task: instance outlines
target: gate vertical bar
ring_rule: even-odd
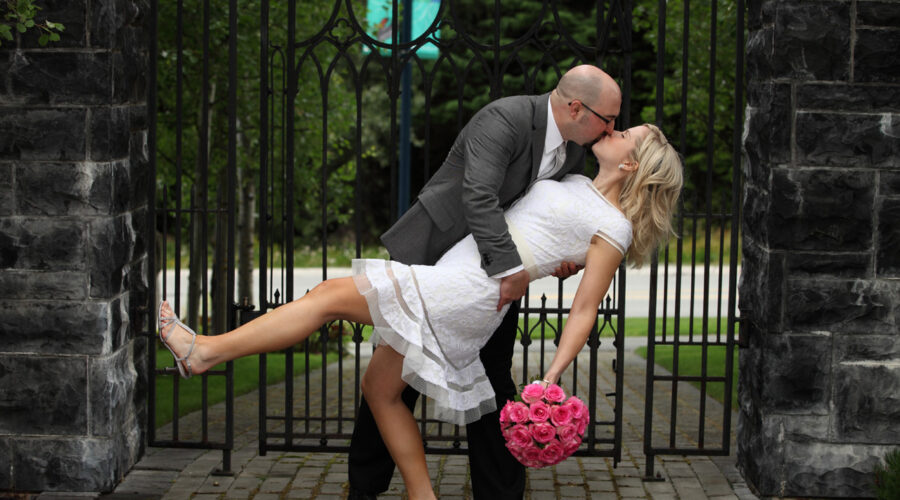
[[[258,298],[260,315],[266,312],[268,299],[266,271],[268,267],[268,226],[269,216],[268,211],[269,139],[269,99],[272,93],[269,87],[269,57],[268,52],[269,0],[262,0],[260,11],[259,83],[259,107],[260,119],[259,162],[260,166],[259,181],[259,253],[259,276],[258,283],[259,291]],[[261,455],[265,455],[267,438],[266,428],[266,369],[265,356],[261,354],[258,371],[259,388],[258,393],[259,406],[258,415],[258,448]]]
[[[283,209],[287,214],[284,241],[285,278],[284,303],[290,303],[294,298],[293,273],[294,264],[293,259],[294,219],[291,215],[294,204],[294,121],[293,104],[296,98],[297,90],[297,81],[295,61],[296,13],[296,0],[290,0],[288,6],[288,32],[287,53],[284,69],[287,75],[286,120],[287,131],[285,139],[286,143],[285,152],[286,158],[284,162],[287,178],[285,201]],[[291,375],[285,378],[286,384],[286,400],[284,429],[285,435],[285,444],[290,448],[293,438],[293,348],[289,348],[285,355],[285,364]]]
[[[654,453],[652,447],[652,426],[654,383],[655,350],[656,302],[658,271],[658,252],[654,251],[651,257],[651,264],[649,288],[649,305],[647,343],[648,341],[645,392],[645,411],[644,434],[643,438],[645,459],[646,457],[644,480],[654,480]]]
[[[732,164],[732,212],[729,281],[729,293],[727,309],[728,318],[726,340],[727,344],[726,351],[725,411],[730,414],[732,407],[731,403],[733,387],[733,380],[731,376],[733,369],[733,353],[735,345],[735,325],[739,320],[736,315],[736,293],[741,203],[741,183],[742,179],[741,158],[742,131],[743,117],[743,100],[744,76],[743,72],[744,56],[744,0],[737,0],[737,37],[734,115],[733,153]],[[722,447],[728,449],[730,444],[731,422],[728,418],[725,423],[725,429]]]
[[[156,144],[157,140],[157,119],[155,110],[157,106],[158,0],[151,0],[149,12],[150,33],[148,51],[148,89],[147,108],[148,130],[148,157],[151,182],[148,183],[148,202],[146,228],[153,236],[147,240],[153,244],[147,253],[148,290],[146,307],[147,311],[147,348],[149,356],[148,369],[148,439],[152,444],[156,439],[156,420],[155,416],[156,406],[156,328],[157,322],[154,317],[157,313],[155,304],[157,291],[157,274],[156,249],[158,244],[156,236],[157,160]]]
[[[228,304],[227,311],[222,311],[226,316],[228,330],[235,329],[237,308],[234,303],[235,287],[235,226],[236,200],[237,144],[236,108],[237,104],[237,39],[238,35],[237,14],[237,0],[229,0],[229,80],[228,103],[228,148],[227,171],[227,205],[228,209],[227,228],[227,254],[226,297],[223,302]],[[226,392],[225,399],[226,413],[226,435],[221,474],[231,475],[231,451],[233,447],[234,413],[234,362],[229,360],[226,364]]]
[[[616,360],[614,370],[616,379],[615,388],[616,389],[614,415],[614,467],[622,460],[622,431],[624,388],[625,309],[626,274],[624,265],[620,265],[620,270],[617,278],[618,282],[617,327],[615,334]]]
[[[412,54],[406,51],[401,52],[406,61],[402,63],[401,89],[401,107],[398,186],[398,196],[397,207],[398,218],[406,212],[410,205],[411,147],[411,95],[412,91],[411,76],[413,67],[411,61]],[[412,40],[412,23],[413,15],[412,0],[401,0],[403,14],[400,35],[400,43],[405,44]]]
[[[201,263],[201,320],[200,327],[204,335],[209,335],[209,283],[207,278],[209,269],[208,254],[207,250],[209,241],[208,233],[209,205],[209,159],[210,93],[210,70],[209,66],[210,50],[211,13],[210,0],[204,0],[203,4],[202,87],[200,149],[200,200],[197,211],[199,215],[200,233],[199,252]],[[202,440],[206,441],[208,436],[207,384],[208,376],[204,374],[201,379],[202,387],[201,399],[202,403]]]
[[[176,156],[175,161],[176,179],[180,181],[175,183],[176,209],[175,227],[176,243],[175,248],[179,250],[182,231],[182,184],[180,180],[183,174],[183,115],[180,111],[183,107],[183,96],[184,92],[183,85],[183,57],[184,53],[183,36],[183,0],[177,0],[176,24],[176,107],[179,111],[176,115]],[[180,296],[181,282],[180,278],[181,262],[181,252],[177,250],[174,253],[176,274],[174,283],[175,293],[175,311],[181,311]]]
[[[653,372],[655,360],[656,322],[656,311],[659,253],[655,250],[651,257],[649,309],[648,315],[647,366],[646,373],[645,394],[644,450],[646,462],[644,480],[654,480],[654,455],[652,449],[652,421],[654,390],[654,383]],[[656,125],[662,128],[663,123],[665,51],[665,42],[666,4],[665,0],[658,0],[658,12],[657,41],[658,39],[656,70],[656,104],[655,119]]]
[[[708,335],[709,303],[710,297],[709,292],[711,253],[711,234],[713,222],[712,203],[712,190],[714,162],[715,108],[716,70],[715,72],[716,54],[717,24],[717,0],[710,0],[711,13],[710,34],[709,88],[707,135],[707,182],[705,192],[706,203],[705,224],[705,242],[704,271],[701,340],[701,385],[700,412],[698,426],[698,445],[700,449],[704,448],[706,405],[708,357]]]

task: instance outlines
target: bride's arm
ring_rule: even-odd
[[[622,258],[622,254],[604,239],[594,235],[587,253],[584,274],[578,288],[555,355],[544,377],[545,382],[556,383],[562,373],[584,346],[596,319],[598,308],[608,289]]]

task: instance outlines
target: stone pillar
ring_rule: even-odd
[[[65,24],[61,40],[42,49],[31,32],[0,48],[0,491],[110,491],[142,454],[146,416],[146,338],[137,334],[146,330],[148,202],[148,183],[152,181],[148,158],[147,125],[148,0],[45,0],[38,16]]]
[[[740,291],[741,331],[749,346],[740,350],[738,462],[747,480],[765,496],[872,496],[874,466],[888,450],[900,444],[900,155],[900,2],[858,1],[751,0],[747,49],[748,75],[744,162],[743,255]]]

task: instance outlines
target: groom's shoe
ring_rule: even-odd
[[[351,486],[349,492],[347,499],[350,500],[376,500],[377,496],[374,494],[363,492]]]

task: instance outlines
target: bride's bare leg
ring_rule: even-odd
[[[302,341],[326,322],[341,319],[368,324],[372,322],[365,298],[359,293],[352,279],[348,277],[329,280],[321,283],[303,297],[280,307],[230,332],[215,336],[198,335],[194,349],[190,356],[191,367],[194,374],[201,373],[220,363],[248,355],[281,350]],[[175,325],[164,330],[163,335],[178,356],[183,356],[190,350],[191,336],[179,326]],[[163,318],[174,314],[168,304],[164,303],[162,309]]]
[[[401,472],[410,500],[436,499],[433,490],[427,468],[422,440],[413,415],[401,399],[401,394],[407,385],[401,378],[403,356],[389,346],[383,345],[375,349],[362,381],[362,391],[375,418],[377,426],[391,456]]]

